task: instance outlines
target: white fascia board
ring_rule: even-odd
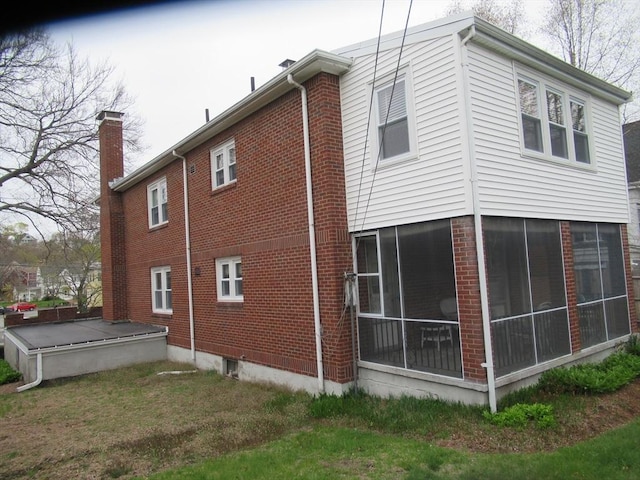
[[[618,105],[623,104],[631,100],[632,94],[580,69],[575,67],[555,56],[477,17],[475,23],[476,34],[471,41],[485,47],[511,59],[554,77],[591,94]],[[465,36],[469,31],[460,31],[460,36]]]
[[[470,12],[463,12],[461,13],[409,28],[405,37],[402,30],[381,36],[379,42],[377,37],[361,42],[334,50],[333,53],[347,57],[356,58],[368,55],[375,54],[378,50],[381,52],[394,48],[398,48],[404,43],[405,46],[415,43],[454,34],[470,27],[474,22],[474,15]]]
[[[469,32],[471,27],[475,27],[476,33],[472,41],[502,55],[560,79],[578,88],[618,105],[631,101],[632,94],[569,64],[557,57],[511,34],[476,16],[471,12],[463,12],[436,21],[423,24],[408,29],[403,41],[403,30],[380,37],[379,45],[377,37],[372,39],[335,50],[334,53],[344,56],[355,58],[373,54],[394,48],[399,48],[402,44],[407,45],[457,33],[464,38]]]
[[[351,59],[328,52],[316,49],[257,89],[249,95],[158,156],[125,177],[115,181],[109,186],[116,191],[124,191],[158,171],[178,158],[173,154],[174,150],[182,156],[194,148],[255,112],[296,87],[290,84],[286,79],[290,73],[297,82],[301,83],[322,72],[340,76],[348,70],[352,63]]]

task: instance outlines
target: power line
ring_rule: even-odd
[[[359,233],[363,232],[373,188],[376,176],[386,129],[391,108],[387,108],[385,120],[382,128],[382,132],[373,173],[372,177],[361,226]],[[413,0],[411,0],[409,6],[404,29],[396,67],[394,74],[393,84],[389,101],[389,107],[393,99],[403,51]],[[367,135],[365,139],[365,144],[363,154],[363,160],[360,179],[360,183],[354,219],[354,231],[356,230],[357,212],[360,199],[360,191],[363,177],[366,147],[372,110],[373,95],[375,90],[375,68],[374,71],[374,83],[372,90],[367,126]],[[378,41],[378,49],[376,52],[376,69],[377,65],[379,52],[380,34],[379,32]],[[383,1],[383,14],[384,12],[384,0]],[[382,26],[382,16],[381,21],[380,30]]]

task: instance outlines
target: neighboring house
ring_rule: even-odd
[[[79,293],[85,296],[87,307],[95,307],[102,306],[102,280],[101,265],[98,263],[89,265],[88,267],[82,266],[66,268],[59,273],[59,291],[58,296],[63,299],[70,302],[77,302]]]
[[[14,261],[3,268],[2,276],[7,284],[11,285],[13,290],[12,295],[14,300],[19,301],[32,301],[41,298],[43,294],[43,282],[40,267],[35,267],[22,265]]]
[[[623,132],[625,153],[628,185],[629,189],[629,202],[630,218],[628,230],[629,236],[629,247],[634,274],[640,276],[640,120],[623,125]]]
[[[604,357],[636,330],[626,225],[628,221],[627,191],[619,108],[631,95],[581,71],[470,14],[461,14],[384,37],[333,52],[313,51],[217,117],[133,173],[123,178],[122,113],[100,113],[101,208],[104,314],[106,320],[131,320],[168,326],[168,357],[248,379],[272,382],[310,391],[343,394],[355,385],[373,394],[430,396],[495,407],[497,397],[536,380],[540,372],[557,366]],[[354,316],[346,305],[355,296]]]

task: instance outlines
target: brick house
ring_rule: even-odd
[[[273,382],[313,392],[343,393],[355,385],[377,395],[417,394],[495,406],[496,397],[534,381],[543,370],[575,362],[601,359],[636,329],[627,238],[628,206],[619,106],[631,98],[628,93],[580,71],[474,16],[461,14],[332,52],[313,51],[211,121],[131,174],[122,177],[122,113],[104,111],[99,115],[101,144],[101,212],[104,318],[168,326],[168,356],[245,379]]]

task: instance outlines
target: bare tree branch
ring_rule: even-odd
[[[96,116],[101,110],[131,110],[132,100],[126,93],[122,83],[113,79],[114,69],[105,63],[94,65],[78,57],[71,44],[59,49],[43,30],[33,30],[0,39],[0,214],[12,213],[29,217],[36,215],[52,220],[63,226],[72,226],[76,223],[75,215],[94,200],[99,174]],[[137,117],[127,115],[125,119],[125,146],[130,151],[139,151],[141,122]]]

